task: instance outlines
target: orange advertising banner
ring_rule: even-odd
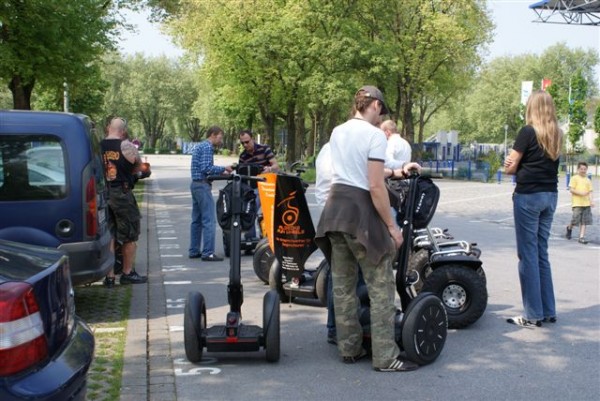
[[[265,178],[267,181],[257,183],[258,185],[259,194],[263,216],[263,220],[261,229],[263,230],[263,234],[267,236],[271,250],[274,250],[273,221],[275,201],[275,193],[277,174],[275,173],[265,173],[258,176]]]

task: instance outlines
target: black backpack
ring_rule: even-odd
[[[256,196],[254,190],[248,185],[241,182],[242,212],[240,218],[242,231],[248,231],[254,224],[257,212],[256,203]],[[217,212],[217,220],[220,226],[225,231],[230,231],[233,216],[232,213],[232,201],[233,183],[229,183],[224,188],[220,190],[216,206]]]
[[[429,177],[420,176],[415,178],[417,181],[416,187],[417,193],[415,200],[413,219],[413,229],[419,229],[426,228],[434,215],[440,195],[439,189]],[[401,228],[407,217],[405,214],[406,210],[406,204],[409,191],[410,180],[386,180],[391,206],[398,211],[397,216],[397,222]]]

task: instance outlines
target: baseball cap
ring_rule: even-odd
[[[385,104],[382,92],[376,87],[374,86],[367,85],[362,87],[357,91],[357,94],[362,91],[363,91],[366,97],[370,97],[376,99],[380,101],[382,105],[382,109],[381,110],[380,115],[389,114],[389,110]]]

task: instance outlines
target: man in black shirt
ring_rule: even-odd
[[[104,170],[109,196],[109,209],[113,239],[121,245],[123,256],[123,273],[120,279],[120,284],[135,284],[147,282],[147,277],[139,275],[133,268],[138,239],[140,232],[140,214],[136,199],[133,193],[134,175],[141,162],[137,148],[129,140],[123,140],[123,134],[126,130],[126,123],[124,119],[116,117],[109,123],[107,136],[101,143],[102,155],[104,163]],[[115,286],[114,268],[104,280],[104,285],[108,287]]]

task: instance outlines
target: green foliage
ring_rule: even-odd
[[[316,169],[311,167],[310,167],[306,169],[306,171],[301,174],[301,179],[305,181],[305,182],[312,183],[316,182]]]
[[[105,51],[113,46],[113,37],[119,24],[118,14],[109,6],[113,3],[102,0],[82,0],[74,1],[52,0],[29,0],[27,1],[6,1],[0,3],[0,80],[6,82],[11,89],[15,108],[27,109],[31,107],[31,93],[36,84],[41,84],[50,91],[62,90],[64,80],[75,87],[90,76],[89,65]]]
[[[394,113],[412,139],[414,121],[418,121],[420,132],[431,116],[454,95],[467,88],[469,79],[480,62],[478,48],[490,38],[491,24],[482,2],[471,0],[448,2],[385,0],[293,0],[282,2],[269,0],[209,2],[205,1],[175,3],[171,1],[154,0],[152,5],[167,13],[170,30],[181,44],[193,54],[202,57],[202,77],[207,93],[196,104],[196,116],[203,120],[225,119],[230,126],[250,127],[259,118],[265,134],[264,142],[275,148],[276,125],[287,131],[286,160],[292,162],[308,149],[311,154],[315,148],[314,139],[324,144],[334,125],[345,119],[354,91],[364,83],[374,83],[384,89]],[[304,129],[304,120],[310,120],[311,133]]]
[[[487,178],[488,182],[492,181],[495,177],[497,173],[498,169],[500,169],[502,165],[502,160],[501,155],[494,151],[490,151],[481,159],[488,163],[489,167]]]
[[[221,149],[219,153],[224,156],[230,156],[231,154],[231,150],[227,149]]]
[[[152,58],[147,58],[140,54],[132,56],[122,57],[118,55],[111,55],[105,59],[104,78],[112,84],[107,88],[104,104],[105,112],[109,115],[121,115],[128,119],[128,124],[133,128],[143,132],[145,139],[150,147],[155,148],[159,141],[173,139],[166,134],[167,122],[174,128],[168,132],[176,132],[185,131],[187,121],[193,117],[192,112],[193,103],[199,95],[194,84],[193,71],[190,67],[164,57]]]
[[[524,107],[520,102],[521,81],[534,81],[534,90],[539,89],[542,78],[552,79],[552,84],[548,90],[556,103],[559,116],[562,120],[566,120],[569,110],[568,96],[569,80],[573,80],[575,72],[579,71],[587,85],[582,98],[588,99],[595,94],[597,84],[594,78],[594,69],[599,60],[597,51],[592,50],[570,49],[564,43],[547,48],[541,55],[528,54],[494,59],[482,68],[468,93],[463,96],[456,97],[442,114],[431,124],[434,129],[458,129],[462,143],[469,143],[473,141],[483,142],[504,143],[504,124],[508,125],[508,144],[512,143],[524,122]]]
[[[156,149],[152,147],[144,147],[143,150],[144,153],[147,154],[155,154]]]
[[[568,139],[571,146],[575,147],[585,132],[585,127],[587,123],[587,113],[585,108],[585,104],[587,95],[587,82],[580,71],[577,73],[570,82],[570,93],[569,122]]]

